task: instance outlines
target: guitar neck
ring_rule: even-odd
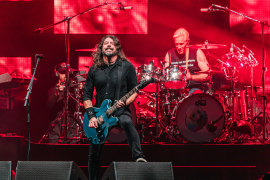
[[[135,87],[124,96],[118,101],[121,101],[126,102],[126,100],[138,90],[138,86]],[[117,104],[116,102],[113,106],[106,111],[106,115],[109,117],[112,113],[113,115],[113,113],[117,108]]]

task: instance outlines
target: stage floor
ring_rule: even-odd
[[[150,162],[172,162],[175,179],[246,179],[258,179],[270,170],[270,144],[188,144],[150,144],[148,145],[142,145],[146,158]],[[89,144],[74,145],[52,144],[31,144],[31,155],[30,159],[34,161],[75,161],[87,174],[87,164]],[[112,161],[132,161],[128,144],[106,144],[103,149],[101,161],[101,175]]]
[[[226,144],[163,144],[143,144],[142,148],[149,162],[172,162],[174,175],[175,179],[195,179],[249,179],[253,180],[258,179],[266,173],[270,171],[270,144],[266,143]],[[87,175],[88,158],[89,144],[61,144],[31,143],[30,160],[33,161],[75,161],[83,170]],[[27,153],[27,142],[25,138],[21,137],[0,137],[0,161],[12,161],[12,167],[14,171],[16,168],[16,164],[18,160],[25,161]],[[101,160],[101,176],[106,168],[114,161],[121,161],[128,162],[132,161],[130,150],[128,144],[105,144],[103,150]]]

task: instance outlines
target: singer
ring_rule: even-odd
[[[89,128],[98,128],[98,121],[95,115],[92,102],[94,87],[96,90],[96,102],[95,107],[100,107],[101,103],[106,99],[110,99],[112,102],[117,103],[118,110],[114,114],[114,116],[119,118],[118,126],[124,130],[126,134],[128,143],[131,149],[132,157],[136,162],[146,162],[141,148],[139,135],[132,121],[129,106],[136,98],[138,94],[136,93],[132,94],[125,102],[117,101],[137,85],[137,79],[134,66],[127,60],[124,54],[119,39],[112,35],[108,35],[103,37],[97,48],[97,50],[93,55],[93,64],[88,73],[84,88],[83,103],[89,119]],[[88,163],[89,179],[94,180],[98,179],[100,157],[103,144],[94,144],[90,143],[89,158]]]
[[[169,68],[172,66],[178,65],[184,68],[186,72],[186,73],[187,86],[185,87],[189,90],[189,94],[205,92],[208,88],[207,84],[205,83],[208,79],[208,76],[207,71],[209,71],[209,65],[205,55],[201,49],[194,48],[188,47],[190,41],[189,37],[189,33],[186,29],[181,27],[181,28],[177,29],[174,34],[173,37],[174,38],[175,48],[172,49],[167,52],[165,56],[165,68]],[[203,71],[205,73],[198,73],[199,71]]]

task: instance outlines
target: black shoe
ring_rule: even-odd
[[[141,157],[139,158],[138,159],[137,157],[136,162],[147,162],[147,160]]]

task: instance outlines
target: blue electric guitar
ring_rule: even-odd
[[[100,107],[101,108],[94,108],[95,114],[96,112],[96,117],[100,119],[103,119],[103,123],[99,124],[98,128],[89,128],[89,119],[87,113],[84,114],[83,121],[83,128],[87,138],[94,144],[102,144],[106,141],[109,131],[110,127],[114,126],[118,121],[118,118],[116,117],[111,116],[116,109],[117,109],[116,104],[116,102],[111,108],[111,100],[107,99],[105,99],[102,103]],[[120,99],[120,100],[124,102],[132,95],[137,91],[140,89],[142,89],[152,82],[154,82],[154,78],[152,78],[148,80],[143,80],[135,87],[133,89]]]

